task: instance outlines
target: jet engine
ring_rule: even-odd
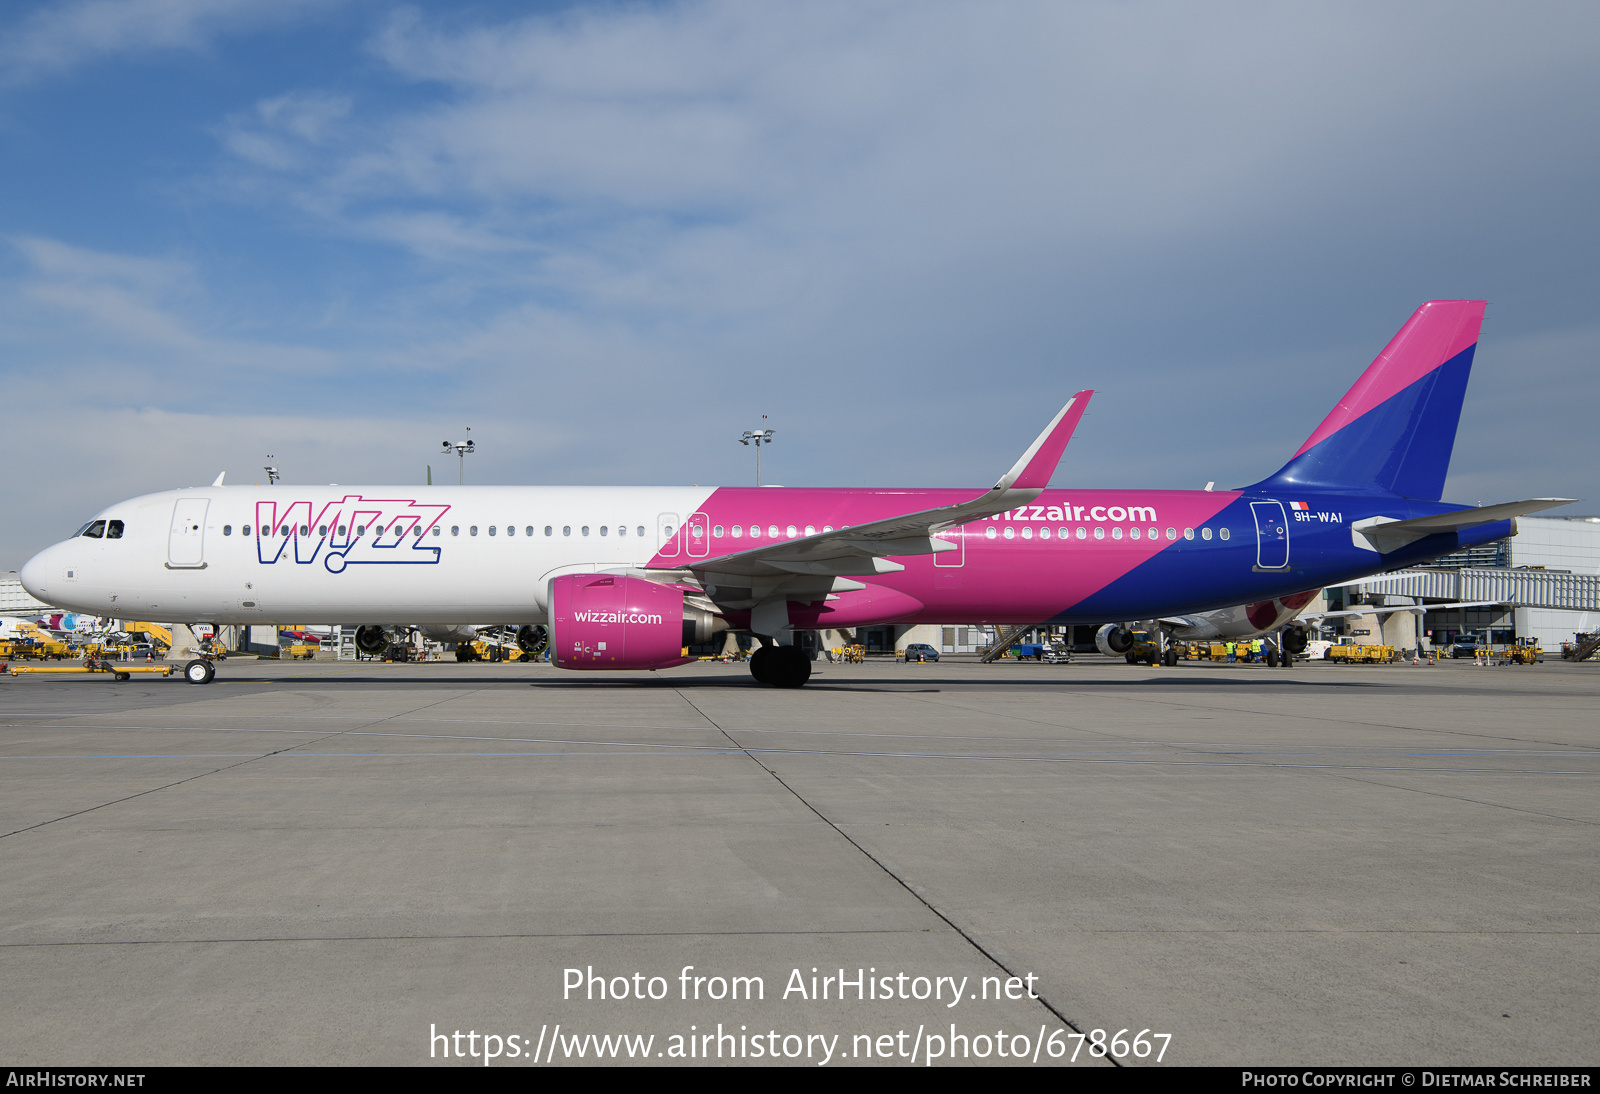
[[[1115,624],[1106,624],[1095,633],[1095,644],[1099,651],[1107,656],[1122,657],[1130,651],[1134,644],[1134,637],[1127,629]]]
[[[384,653],[390,645],[403,639],[387,628],[377,625],[364,625],[357,628],[355,636],[355,644],[361,652],[375,656]]]
[[[516,643],[523,652],[531,658],[543,652],[549,643],[549,637],[546,628],[542,626],[524,624],[518,630],[516,636]]]
[[[713,613],[686,603],[686,589],[625,575],[567,574],[551,579],[548,595],[552,657],[555,666],[570,669],[657,669],[688,662],[682,651],[685,646],[709,640],[714,633],[727,628],[726,622]]]
[[[1307,648],[1308,640],[1304,627],[1294,626],[1285,629],[1282,633],[1282,644],[1285,650],[1292,654],[1302,653]]]

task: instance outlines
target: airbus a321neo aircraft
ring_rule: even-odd
[[[686,663],[685,647],[728,629],[763,639],[750,667],[759,682],[794,688],[809,679],[810,663],[792,639],[796,631],[921,622],[1101,624],[1260,604],[1512,535],[1515,516],[1565,503],[1547,498],[1470,509],[1440,501],[1484,308],[1482,301],[1433,301],[1418,310],[1282,469],[1253,486],[1227,491],[1045,489],[1092,392],[1075,394],[1010,470],[988,491],[799,488],[551,487],[227,487],[193,488],[146,495],[107,507],[75,535],[32,558],[22,570],[23,585],[40,600],[81,612],[123,618],[244,624],[291,620],[364,621],[367,643],[382,645],[385,627],[478,621],[519,626],[530,645],[549,637],[553,664],[566,669],[660,669]],[[200,660],[187,666],[190,681],[208,682],[212,666]]]

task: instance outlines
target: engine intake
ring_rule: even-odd
[[[706,640],[727,624],[713,614],[686,604],[683,590],[641,578],[618,575],[568,574],[551,579],[549,593],[552,659],[557,667],[583,670],[664,668],[691,661],[682,652],[685,646]]]
[[[384,627],[376,625],[364,625],[357,628],[355,636],[355,644],[361,652],[375,656],[384,653],[396,640],[393,634]]]
[[[1096,632],[1095,643],[1099,651],[1106,656],[1124,656],[1133,648],[1134,638],[1131,632],[1116,624],[1107,624]]]

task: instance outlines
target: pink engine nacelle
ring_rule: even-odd
[[[693,661],[682,653],[686,640],[684,593],[675,587],[623,575],[569,574],[551,579],[549,596],[552,662],[559,668],[580,670],[665,668]]]

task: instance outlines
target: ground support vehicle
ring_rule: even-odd
[[[1330,647],[1324,654],[1324,659],[1337,663],[1351,664],[1355,663],[1372,664],[1380,663],[1387,664],[1394,660],[1395,651],[1393,646],[1359,645],[1350,644]]]
[[[0,662],[0,673],[19,675],[34,673],[67,674],[91,674],[100,673],[111,674],[117,681],[127,681],[133,673],[155,674],[163,677],[170,676],[177,668],[169,663],[154,665],[134,665],[88,657],[82,664],[67,666],[26,666],[14,667]],[[213,674],[208,662],[196,658],[185,666],[185,676],[193,683],[208,683]]]
[[[1592,633],[1583,633],[1575,634],[1575,641],[1562,644],[1562,657],[1567,660],[1582,661],[1593,655],[1600,647],[1600,631]]]
[[[1538,638],[1520,638],[1512,645],[1506,647],[1497,653],[1496,660],[1505,664],[1533,664],[1543,661],[1543,650],[1538,644]]]

